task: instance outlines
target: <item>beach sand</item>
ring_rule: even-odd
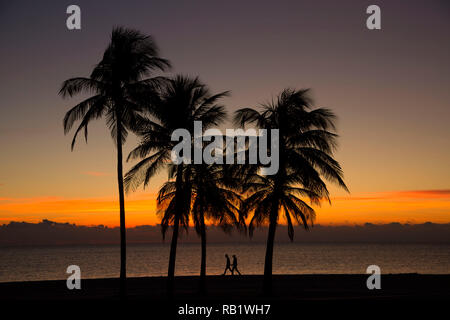
[[[259,275],[235,276],[207,276],[207,294],[202,296],[198,292],[198,277],[190,276],[176,277],[176,290],[174,299],[169,300],[165,291],[166,277],[156,277],[128,278],[128,295],[126,301],[120,301],[118,293],[119,279],[89,279],[81,280],[81,290],[67,290],[66,280],[49,281],[0,283],[0,308],[14,310],[15,315],[32,311],[35,315],[42,314],[47,318],[51,316],[59,319],[69,314],[76,317],[101,318],[115,317],[125,311],[127,318],[168,319],[183,319],[187,320],[206,319],[294,319],[303,317],[305,313],[313,312],[316,317],[324,317],[332,313],[334,318],[340,315],[364,318],[368,315],[383,317],[388,313],[391,317],[396,313],[403,317],[407,314],[415,314],[421,309],[436,315],[445,309],[450,301],[450,275],[389,274],[381,276],[381,290],[367,290],[366,282],[369,275],[325,275],[273,275],[274,294],[269,297],[261,295],[263,277]],[[264,306],[264,312],[270,306],[267,314],[227,313],[228,305]],[[212,309],[210,316],[203,314],[189,315],[183,314],[187,309],[196,307],[207,307]]]
[[[207,296],[198,295],[198,276],[189,276],[175,277],[175,299],[181,301],[207,301],[214,302],[228,300],[237,301],[241,299],[286,300],[296,301],[309,300],[391,300],[420,299],[450,299],[450,275],[393,274],[381,275],[381,290],[369,290],[365,284],[369,275],[327,275],[273,275],[274,295],[268,299],[261,295],[263,277],[259,275],[228,276],[207,276]],[[94,300],[113,300],[118,299],[119,279],[81,279],[81,290],[68,290],[65,280],[25,282],[18,282],[0,283],[0,300],[30,301],[37,300],[41,301]],[[166,293],[165,289],[166,277],[141,277],[139,278],[129,278],[127,282],[128,300],[143,300],[162,301],[166,299]]]

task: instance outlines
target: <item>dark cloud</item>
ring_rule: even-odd
[[[450,224],[437,224],[433,223],[415,224],[402,224],[398,223],[382,224],[374,224],[368,223],[357,226],[327,226],[317,225],[308,232],[299,227],[295,227],[295,242],[379,242],[438,243],[450,243]],[[114,244],[119,242],[119,228],[109,228],[101,225],[97,226],[79,226],[67,223],[58,223],[46,220],[39,223],[13,222],[0,226],[0,246],[31,245],[57,245],[80,244]],[[235,231],[231,234],[224,234],[220,228],[212,226],[208,230],[208,237],[210,242],[244,242],[248,241],[259,242],[265,242],[267,229],[263,228],[258,229],[251,240]],[[127,229],[127,237],[128,243],[161,243],[162,239],[160,227],[144,225]],[[182,242],[198,242],[198,237],[193,229],[182,235]],[[287,234],[286,226],[279,226],[277,230],[277,241],[289,241]]]

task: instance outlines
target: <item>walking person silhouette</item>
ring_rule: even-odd
[[[230,271],[233,275],[233,270],[231,268],[230,258],[229,258],[228,254],[225,254],[226,260],[226,265],[225,270],[223,274],[224,275],[226,275],[227,270],[231,270]]]
[[[231,271],[234,276],[234,271],[236,271],[240,276],[241,274],[238,269],[237,266],[238,264],[236,255],[233,255],[233,262]]]

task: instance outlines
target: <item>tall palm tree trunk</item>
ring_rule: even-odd
[[[269,228],[266,248],[265,263],[264,268],[263,291],[265,295],[272,295],[272,275],[273,255],[273,251],[275,235],[277,224],[278,205],[274,204],[272,207],[270,217]]]
[[[175,207],[176,214],[174,220],[173,230],[169,257],[169,261],[167,283],[167,289],[168,297],[171,298],[174,296],[174,280],[176,260],[176,254],[177,246],[179,231],[179,227],[180,215],[184,213],[182,212],[183,206],[183,191],[181,190],[182,186],[182,174],[183,170],[182,165],[178,165],[177,171],[176,182],[176,202]]]
[[[120,214],[120,275],[120,297],[125,299],[126,293],[126,236],[125,213],[124,195],[123,174],[123,164],[122,145],[121,136],[122,126],[120,117],[118,115],[117,122],[117,168],[118,184],[119,192]]]
[[[200,212],[200,218],[201,228],[200,232],[201,234],[201,262],[200,281],[200,293],[206,293],[206,228],[205,224],[203,211]]]
[[[167,287],[167,291],[169,298],[173,297],[174,293],[174,277],[175,269],[176,255],[177,245],[179,230],[179,218],[177,215],[174,220],[174,223],[172,236],[170,249],[169,262],[168,270]]]

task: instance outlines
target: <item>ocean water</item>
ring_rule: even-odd
[[[382,273],[450,274],[450,244],[389,244],[323,243],[318,244],[282,243],[275,245],[273,270],[273,274],[360,274],[365,273],[367,266],[374,264],[380,267]],[[115,245],[87,246],[23,247],[17,248],[11,247],[0,248],[0,282],[64,279],[68,277],[66,270],[69,265],[79,265],[82,278],[98,278],[119,277],[119,247]],[[210,243],[207,249],[207,275],[222,275],[225,265],[224,253],[238,256],[238,268],[242,274],[262,274],[264,266],[265,243],[222,244],[218,243]],[[129,277],[152,276],[165,276],[167,271],[169,251],[169,244],[130,244],[128,248],[127,273]],[[179,244],[177,252],[176,275],[198,275],[200,267],[200,244]]]

